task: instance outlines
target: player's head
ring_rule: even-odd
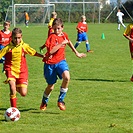
[[[17,45],[21,42],[22,38],[22,30],[19,28],[14,28],[12,31],[12,40],[15,45]]]
[[[57,17],[57,13],[56,12],[52,12],[51,14],[51,18],[56,18]]]
[[[8,30],[8,29],[10,26],[10,21],[8,20],[3,23],[4,30]]]
[[[86,21],[86,16],[84,15],[81,16],[81,21],[84,22]]]
[[[62,33],[63,29],[63,22],[61,18],[57,18],[55,19],[54,20],[52,26],[52,27],[54,31],[54,33],[58,35]]]

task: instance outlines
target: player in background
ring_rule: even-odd
[[[90,46],[87,35],[88,29],[88,27],[86,21],[86,17],[87,16],[83,15],[81,16],[81,20],[78,24],[76,28],[77,30],[77,41],[74,47],[77,48],[82,41],[85,41],[86,45],[86,51],[88,52],[92,52],[94,51],[90,50]]]
[[[26,54],[28,54],[32,56],[35,56],[43,58],[43,55],[42,55],[38,53],[32,48],[27,44],[23,42],[22,37],[22,33],[21,29],[17,28],[14,28],[12,31],[12,41],[5,47],[0,51],[0,57],[1,59],[4,55],[5,57],[5,61],[4,68],[7,79],[6,79],[5,83],[8,83],[10,88],[10,101],[11,107],[17,107],[17,103],[16,92],[18,92],[22,95],[20,96],[26,96],[27,92],[28,80],[28,70],[26,60]]]
[[[54,32],[52,26],[52,24],[55,18],[57,18],[57,13],[56,12],[52,12],[51,15],[50,22],[48,24],[48,38],[50,35],[51,34]],[[43,49],[45,48],[45,44],[43,44],[40,48],[39,46],[40,53],[43,53]]]
[[[116,29],[120,30],[120,26],[122,25],[125,29],[126,27],[123,22],[123,17],[124,15],[120,10],[119,8],[118,11],[116,15],[118,18],[118,28]]]
[[[124,32],[124,34],[123,34],[125,38],[129,40],[129,45],[131,57],[132,63],[132,75],[130,79],[133,83],[133,23],[132,23],[130,24],[129,24]]]
[[[45,109],[46,111],[47,104],[51,93],[54,88],[54,84],[56,83],[57,79],[58,78],[63,79],[60,88],[60,93],[57,102],[57,104],[60,110],[64,110],[66,109],[64,101],[64,99],[68,90],[68,86],[70,78],[69,69],[68,65],[66,61],[65,52],[65,48],[67,44],[70,47],[77,57],[81,58],[86,56],[87,55],[83,53],[79,53],[74,47],[72,43],[69,39],[67,34],[63,32],[64,27],[63,26],[63,22],[60,18],[56,18],[53,22],[52,27],[54,31],[54,33],[49,36],[45,43],[47,51],[43,60],[44,64],[44,76],[46,80],[47,84],[47,86],[43,94],[42,102],[40,106],[40,109],[44,111]]]
[[[10,30],[9,31],[10,25],[10,21],[6,21],[3,23],[3,27],[5,27],[1,30],[0,31],[0,50],[4,48],[6,45],[10,43],[11,39],[11,34],[12,34]],[[0,60],[0,63],[3,63],[4,66],[5,59],[3,56]],[[4,68],[2,71],[4,72]]]
[[[30,19],[29,15],[25,10],[24,12],[25,21],[25,25],[28,29],[29,19]]]

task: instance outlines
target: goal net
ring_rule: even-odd
[[[9,6],[8,11],[7,9],[7,14],[5,19],[12,20],[12,23],[15,28],[16,25],[20,25],[24,24],[25,19],[24,18],[24,11],[27,11],[29,15],[30,18],[29,23],[31,25],[44,25],[44,24],[49,22],[51,12],[55,11],[55,5],[53,4],[14,4],[13,8],[12,6]]]
[[[55,4],[57,14],[59,15],[57,16],[63,19],[63,21],[68,22],[78,22],[81,16],[82,15],[86,15],[87,21],[90,22],[96,23],[94,22],[100,23],[100,2],[97,2],[97,0],[90,0],[92,1],[86,0],[49,0],[48,4]]]

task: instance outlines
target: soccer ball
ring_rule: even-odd
[[[17,108],[13,107],[8,108],[5,112],[4,117],[5,115],[5,120],[8,121],[18,121],[20,118],[20,112]]]

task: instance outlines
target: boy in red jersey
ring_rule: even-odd
[[[77,42],[74,47],[77,48],[79,44],[83,41],[87,42],[86,43],[86,48],[87,52],[92,52],[94,51],[90,50],[90,46],[87,35],[88,27],[86,21],[86,17],[87,16],[83,15],[81,16],[81,20],[78,24],[76,28],[78,33],[77,34]]]
[[[11,39],[11,34],[12,34],[10,30],[9,31],[10,25],[10,21],[5,21],[3,25],[4,28],[0,31],[0,50],[4,48],[6,45],[10,43]],[[4,63],[5,59],[3,56],[1,60],[0,58],[0,63]]]
[[[129,24],[123,34],[125,38],[129,40],[129,45],[131,57],[132,63],[132,75],[130,79],[133,83],[133,23],[132,23],[130,24]]]
[[[56,17],[57,17],[57,13],[56,12],[52,12],[51,15],[50,22],[48,24],[48,36],[49,38],[50,34],[52,34],[54,31],[52,27],[53,22]],[[39,47],[40,53],[43,53],[43,51],[42,51],[45,47],[45,45],[41,45],[43,46]]]
[[[51,92],[54,88],[54,84],[56,83],[58,77],[63,80],[60,88],[60,92],[57,103],[60,110],[64,110],[66,109],[65,106],[64,99],[68,90],[68,86],[70,78],[69,69],[68,65],[66,61],[65,53],[65,49],[66,45],[68,45],[76,55],[77,57],[81,58],[86,56],[86,54],[82,53],[78,53],[78,52],[74,47],[72,43],[69,39],[66,33],[63,32],[63,22],[60,18],[56,18],[53,22],[52,29],[53,27],[54,33],[50,35],[48,39],[46,41],[45,45],[47,49],[47,51],[43,60],[45,62],[44,65],[44,76],[46,80],[47,84],[47,86],[44,92],[41,105],[40,104],[40,109],[42,110],[46,110],[47,105]]]
[[[17,28],[14,28],[12,32],[12,41],[5,47],[0,51],[0,58],[2,58],[2,56],[5,56],[5,62],[4,66],[5,72],[7,78],[5,82],[5,83],[9,83],[10,91],[10,99],[11,107],[17,107],[16,96],[16,92],[18,92],[22,95],[20,96],[26,96],[27,92],[28,78],[28,70],[26,60],[26,54],[28,54],[32,56],[37,56],[43,58],[43,55],[42,55],[38,53],[32,48],[27,44],[23,42],[22,37],[22,33],[21,29]]]

